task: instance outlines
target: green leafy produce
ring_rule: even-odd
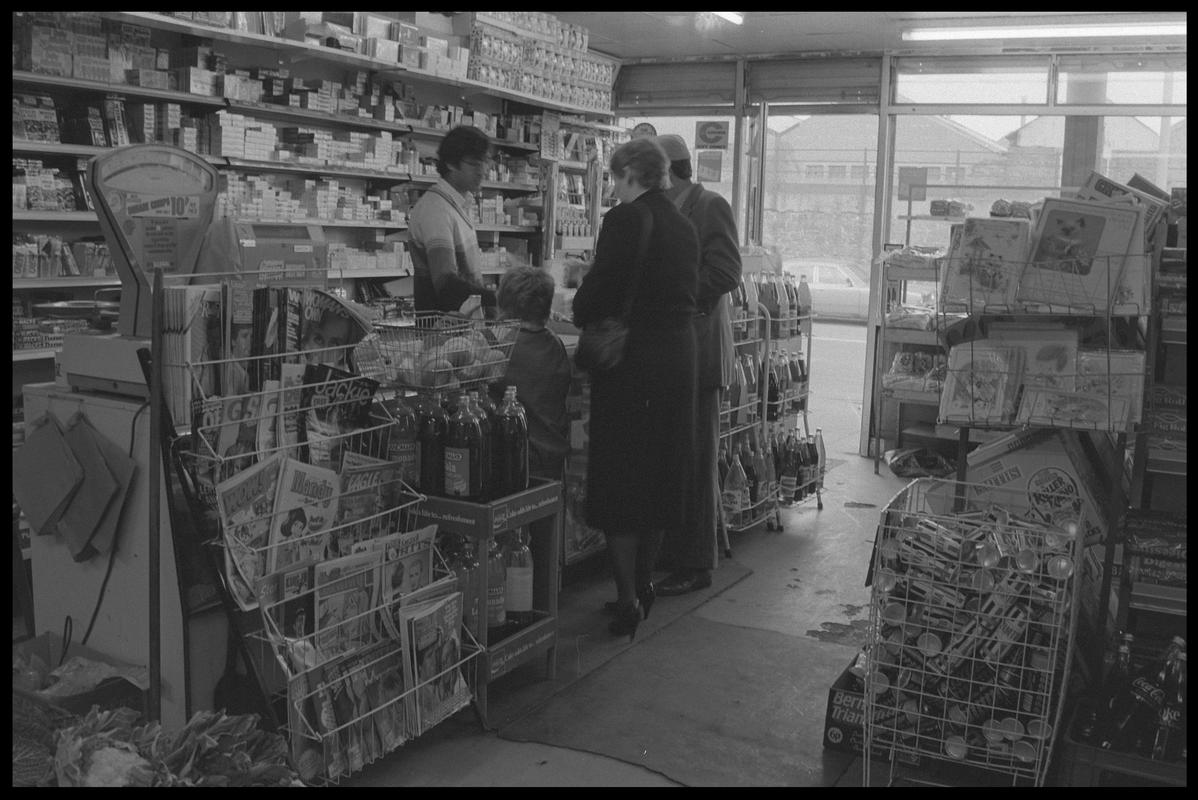
[[[79,724],[60,732],[55,766],[60,785],[203,786],[290,786],[299,783],[296,774],[289,764],[287,744],[280,735],[259,729],[257,715],[227,715],[222,712],[202,711],[196,713],[181,730],[169,734],[156,722],[134,727],[128,718],[94,708]]]

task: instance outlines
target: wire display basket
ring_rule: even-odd
[[[374,344],[384,366],[381,382],[389,388],[444,391],[480,385],[501,377],[506,370],[520,323],[516,320],[487,320],[467,318],[442,312],[417,312],[414,318],[382,321],[376,325],[377,339]]]
[[[868,785],[872,757],[888,752],[892,767],[904,755],[926,756],[1006,775],[1016,784],[1043,784],[1050,761],[1055,731],[1059,730],[1077,615],[1077,588],[1085,510],[1074,518],[1045,520],[1018,492],[939,479],[917,479],[899,492],[882,513],[871,566],[872,592],[865,687],[865,771]]]

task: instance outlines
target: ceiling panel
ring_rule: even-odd
[[[631,12],[559,12],[555,15],[563,21],[584,26],[590,31],[590,48],[626,61],[696,58],[720,58],[825,52],[879,53],[883,51],[931,51],[948,49],[943,44],[902,42],[900,30],[914,23],[947,25],[980,24],[1008,25],[1019,19],[1036,18],[1037,22],[1074,21],[1083,16],[1087,22],[1154,21],[1185,21],[1185,12],[1138,13],[1134,12],[1078,12],[1066,14],[1050,12],[980,12],[958,11],[932,12],[745,12],[745,23],[739,27],[715,17],[709,12]],[[955,45],[959,48],[978,49],[978,45]]]

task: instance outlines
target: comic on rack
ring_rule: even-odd
[[[267,569],[272,572],[304,559],[322,559],[327,558],[329,533],[337,518],[340,493],[340,481],[337,473],[330,469],[305,463],[293,458],[283,458],[281,467],[277,495],[274,506],[275,523],[272,527]]]
[[[459,666],[461,658],[462,593],[456,591],[446,597],[399,609],[406,684],[415,687],[418,731],[423,733],[470,703],[470,692]]]
[[[257,601],[247,589],[255,586],[259,578],[265,574],[265,553],[270,540],[273,510],[282,466],[282,457],[276,453],[216,485],[215,490],[218,513],[225,545],[227,575],[231,586],[243,585],[235,597],[242,610],[257,609]]]
[[[381,553],[365,551],[339,557],[316,565],[314,573],[316,621],[315,634],[318,661],[324,663],[337,656],[361,648],[380,639],[377,616],[374,612],[375,586]]]
[[[361,377],[326,364],[309,364],[304,374],[301,390],[301,409],[304,413],[301,435],[307,450],[307,462],[334,470],[340,467],[343,448],[355,444],[347,441],[348,434],[368,429],[370,425],[370,410],[380,383],[372,379]]]
[[[388,513],[399,505],[403,492],[398,463],[348,451],[343,454],[340,477],[340,503],[335,527],[331,534],[330,550],[334,555],[352,552],[356,543],[370,539],[397,527],[396,515]]]
[[[360,551],[375,552],[381,565],[375,605],[379,608],[385,632],[396,641],[402,640],[398,622],[398,608],[395,601],[405,595],[429,585],[432,579],[434,551],[433,546],[437,529],[436,523],[410,532],[396,532],[357,544]]]

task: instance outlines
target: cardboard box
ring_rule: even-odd
[[[1013,494],[1001,493],[1005,500],[1026,502],[1026,508],[1049,522],[1059,525],[1083,512],[1085,517],[1084,534],[1087,542],[1101,539],[1109,519],[1108,495],[1076,432],[1071,430],[1029,429],[1014,432],[978,448],[968,455],[965,482],[1009,490]]]
[[[865,706],[863,690],[859,680],[848,670],[854,662],[850,662],[829,689],[825,720],[823,743],[824,748],[850,753],[860,754],[864,753],[864,722]],[[917,766],[921,760],[917,754],[896,750],[899,762]],[[888,751],[879,745],[874,745],[873,756],[888,761]]]

